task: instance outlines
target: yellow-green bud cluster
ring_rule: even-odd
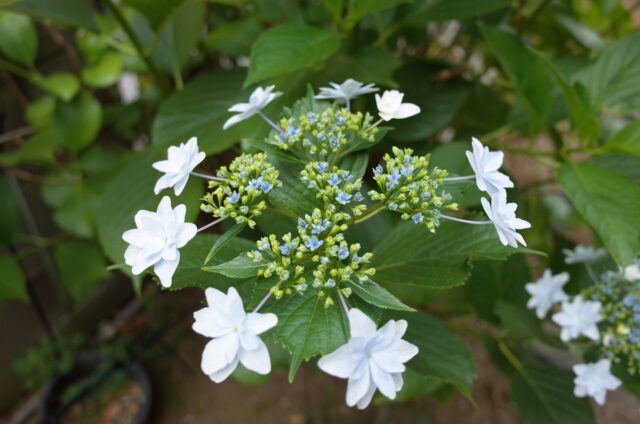
[[[617,362],[626,360],[629,372],[632,374],[640,372],[640,283],[627,280],[618,273],[609,273],[602,276],[600,282],[583,291],[583,298],[602,303],[602,320],[599,325],[601,331],[602,349],[605,356]]]
[[[386,166],[378,165],[373,171],[375,180],[380,191],[372,190],[367,194],[375,201],[384,201],[388,209],[400,213],[403,220],[411,219],[417,224],[423,224],[433,232],[439,224],[440,212],[442,208],[457,209],[457,203],[451,203],[451,195],[445,191],[439,188],[443,178],[447,176],[447,171],[435,167],[430,170],[428,156],[412,156],[412,149],[401,149],[393,146],[393,157],[388,154],[383,157]]]
[[[279,171],[267,162],[267,156],[263,153],[257,154],[242,154],[234,159],[228,168],[224,166],[219,169],[216,175],[225,181],[209,181],[209,188],[213,190],[205,194],[203,199],[205,203],[201,204],[201,210],[221,218],[230,217],[240,224],[246,222],[253,229],[255,225],[253,218],[259,215],[267,206],[264,199],[271,190],[282,185],[278,179]]]
[[[339,208],[346,207],[355,215],[359,215],[366,209],[366,205],[360,203],[364,200],[360,190],[362,186],[362,180],[354,178],[348,171],[339,169],[335,166],[330,169],[326,162],[312,162],[305,167],[301,172],[301,179],[308,187],[316,192],[316,197],[323,200],[325,205],[333,204]]]
[[[371,125],[373,118],[369,113],[349,112],[346,108],[328,107],[323,113],[308,112],[299,116],[280,119],[280,126],[284,132],[272,132],[267,141],[284,150],[294,150],[319,161],[327,160],[342,151],[348,150],[348,146],[353,143],[362,140],[374,142],[378,128]]]

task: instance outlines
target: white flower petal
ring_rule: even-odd
[[[172,278],[174,273],[178,266],[180,257],[179,252],[177,252],[177,256],[175,260],[161,260],[155,263],[154,270],[155,274],[158,276],[163,287],[170,287],[172,283]]]
[[[232,328],[221,326],[220,324],[216,319],[214,312],[210,307],[206,307],[194,312],[194,322],[192,325],[192,329],[199,334],[212,338],[223,336],[232,332]]]
[[[354,372],[360,361],[355,356],[354,348],[349,343],[343,345],[333,352],[321,357],[318,362],[318,367],[326,373],[341,378],[349,378]]]
[[[374,322],[368,316],[358,309],[354,308],[349,311],[350,334],[352,338],[357,337],[369,338],[376,334],[376,326]]]
[[[230,363],[223,368],[217,371],[208,374],[211,380],[216,383],[220,383],[225,380],[231,375],[238,365],[239,359],[235,358],[233,362]]]
[[[371,386],[375,387],[371,379],[369,372],[365,372],[361,377],[356,379],[352,378],[348,380],[346,396],[346,402],[349,407],[353,406],[361,400],[369,391]]]
[[[277,316],[272,313],[257,313],[251,312],[246,315],[245,326],[246,329],[257,335],[262,333],[272,328],[277,324],[278,320]]]
[[[249,350],[241,349],[239,355],[240,362],[248,369],[257,373],[264,375],[268,374],[271,370],[271,365],[269,353],[267,348],[263,341],[258,338],[259,344],[255,349]]]

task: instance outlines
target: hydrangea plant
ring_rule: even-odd
[[[244,152],[210,176],[194,171],[203,158],[195,139],[168,150],[168,158],[152,165],[162,173],[155,191],[173,187],[179,195],[190,175],[207,179],[209,190],[202,198],[201,211],[212,216],[213,221],[196,230],[195,225],[184,223],[184,204],[171,209],[169,197],[164,197],[156,213],[141,210],[136,216],[137,229],[125,232],[122,237],[130,246],[125,257],[135,275],[152,266],[162,285],[170,288],[180,259],[180,251],[196,234],[228,219],[234,225],[201,254],[203,270],[221,275],[220,286],[206,288],[207,307],[195,313],[194,331],[211,338],[202,355],[202,370],[216,382],[224,381],[239,365],[260,374],[270,373],[271,365],[267,346],[259,335],[269,330],[291,353],[290,378],[302,362],[320,354],[319,369],[348,381],[346,403],[362,409],[369,405],[376,390],[391,400],[402,387],[407,361],[421,362],[419,342],[411,342],[411,314],[420,314],[378,283],[374,252],[368,252],[350,231],[384,211],[404,223],[413,240],[438,231],[445,220],[456,226],[494,225],[496,232],[485,243],[484,249],[502,251],[504,246],[527,245],[517,230],[529,227],[529,223],[515,217],[516,204],[506,202],[506,188],[514,185],[499,169],[504,155],[491,151],[473,138],[473,150],[466,153],[475,175],[449,176],[447,170],[431,165],[429,155],[416,154],[412,149],[394,147],[379,160],[367,157],[366,150],[379,141],[391,128],[379,127],[382,122],[414,116],[420,112],[419,106],[403,102],[403,94],[394,90],[375,95],[379,119],[368,112],[352,111],[350,101],[358,95],[379,91],[372,85],[349,80],[310,94],[282,112],[281,118],[272,120],[261,110],[280,95],[273,86],[255,89],[248,102],[231,106],[229,112],[241,112],[225,122],[225,128],[258,114],[273,128],[265,140],[256,145],[264,152]],[[286,233],[256,234],[255,248],[242,251],[229,261],[215,261],[245,227],[256,232],[257,221],[266,210],[277,211],[288,219]],[[474,178],[478,189],[488,194],[490,200],[482,199],[489,220],[467,219],[450,190],[451,183]],[[384,310],[406,311],[397,319],[388,318]],[[296,203],[282,202],[283,196],[294,191]],[[421,274],[420,268],[397,271],[410,274]],[[373,161],[374,165],[368,174],[365,165]],[[227,294],[219,290],[228,285]]]

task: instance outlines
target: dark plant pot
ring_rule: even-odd
[[[78,358],[69,372],[52,378],[43,391],[37,413],[37,424],[59,424],[63,416],[74,403],[82,401],[94,388],[98,387],[99,383],[91,384],[65,404],[62,404],[60,397],[71,387],[98,374],[98,382],[106,378],[110,378],[113,372],[125,372],[132,380],[136,382],[143,392],[143,400],[133,422],[137,424],[143,424],[147,422],[151,410],[152,394],[150,382],[147,374],[143,367],[136,362],[130,362],[124,363],[116,358],[104,356],[96,353],[84,354]]]

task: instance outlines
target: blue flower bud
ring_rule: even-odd
[[[418,224],[423,222],[424,217],[423,217],[422,213],[418,212],[411,217],[414,222],[414,223]]]
[[[316,165],[319,171],[321,172],[325,172],[326,168],[327,168],[328,164],[327,162],[317,162]]]
[[[341,204],[344,205],[348,204],[353,195],[345,193],[341,190],[339,190],[338,194],[336,197],[336,201]]]
[[[324,241],[322,240],[318,240],[317,236],[312,236],[309,240],[304,243],[307,248],[311,251],[315,251],[316,250],[323,245]]]
[[[381,165],[380,164],[372,170],[374,175],[379,175],[383,173],[384,171]]]
[[[306,229],[307,227],[307,223],[302,218],[298,218],[298,223],[297,223],[299,228],[302,229]]]
[[[336,174],[338,173],[332,173],[330,177],[327,182],[331,185],[334,186],[338,185],[341,181],[340,177]]]
[[[279,246],[280,253],[283,255],[289,255],[291,251],[291,247],[289,244],[286,244]]]
[[[347,247],[343,247],[338,250],[338,257],[341,261],[342,260],[346,259],[349,255],[349,250]]]
[[[235,191],[233,191],[230,196],[227,197],[228,202],[235,204],[240,199],[240,195]]]

